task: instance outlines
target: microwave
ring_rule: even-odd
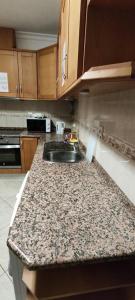
[[[27,118],[27,130],[33,132],[41,132],[50,133],[51,131],[51,120],[48,118]]]

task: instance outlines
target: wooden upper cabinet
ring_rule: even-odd
[[[58,67],[59,65],[58,72],[58,80],[59,88],[58,86],[59,93],[63,93],[69,86],[73,84],[82,73],[83,71],[83,66],[84,44],[85,30],[86,16],[87,0],[66,0],[61,2],[61,15],[60,19],[59,40],[59,60]]]
[[[18,97],[18,70],[17,55],[16,51],[12,51],[8,50],[9,51],[4,50],[0,50],[0,75],[2,76],[1,72],[2,74],[3,72],[3,76],[7,77],[7,82],[8,82],[7,86],[0,86],[0,96],[11,97]],[[4,90],[5,87],[5,92]]]
[[[5,92],[1,90],[5,87],[5,83],[3,87],[0,85],[0,96],[13,97],[23,98],[30,99],[37,99],[37,68],[36,53],[30,52],[21,52],[6,50],[0,50],[0,75],[6,76],[8,84],[5,88]]]
[[[126,62],[135,60],[135,36],[134,31],[135,9],[135,1],[131,0],[90,0],[88,1],[87,18],[86,26],[85,43],[84,68],[84,72],[89,70],[92,67]]]
[[[19,86],[20,98],[33,99],[37,99],[37,66],[36,53],[26,52],[18,52],[18,57],[19,75]]]
[[[46,99],[51,100],[56,99],[56,76],[57,56],[57,46],[56,44],[48,47],[44,49],[38,51],[37,57],[38,71],[38,98],[41,99]]]
[[[66,90],[67,83],[68,69],[67,57],[68,53],[68,39],[69,29],[68,31],[69,23],[69,0],[63,0],[61,3],[61,11],[59,28],[59,32],[58,49],[58,93],[59,95],[65,91],[63,90]]]
[[[15,30],[11,28],[8,28],[0,27],[0,49],[4,49],[11,50],[14,48],[16,48],[16,43]]]
[[[68,46],[68,53],[67,57],[68,65],[68,71],[67,78],[68,86],[70,86],[78,77],[78,67],[80,63],[79,59],[81,59],[81,57],[79,57],[79,47],[80,39],[79,32],[80,34],[81,8],[81,0],[70,0],[69,11],[69,27]]]

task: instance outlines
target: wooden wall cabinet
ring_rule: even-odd
[[[0,90],[0,96],[9,97],[17,97],[23,99],[23,98],[30,99],[37,99],[37,82],[36,53],[30,52],[18,52],[14,50],[0,50],[0,73],[5,73],[7,74],[8,84],[8,90],[4,91]]]
[[[11,50],[16,47],[16,41],[15,30],[11,28],[8,28],[0,27],[0,49],[5,49],[9,50],[7,49]]]
[[[21,161],[22,169],[22,173],[26,173],[29,169],[30,170],[31,165],[34,157],[34,153],[35,154],[38,142],[38,138],[34,137],[21,137]]]
[[[56,82],[57,78],[56,77],[57,57],[57,46],[56,44],[40,50],[39,50],[37,54],[38,74],[38,99],[56,100]]]
[[[30,52],[18,52],[18,57],[19,75],[19,94],[20,98],[33,99],[37,99],[37,68],[36,53]]]
[[[16,51],[0,50],[0,73],[6,73],[8,78],[8,90],[2,91],[1,86],[0,89],[0,96],[13,97],[17,97],[18,95],[18,68],[17,57],[17,53]]]
[[[37,98],[43,100],[47,99],[48,100],[56,100],[57,96],[56,86],[57,78],[56,69],[57,71],[57,46],[56,44],[49,47],[40,50],[36,53],[32,51],[0,50],[0,73],[6,73],[8,81],[8,89],[2,91],[0,85],[0,96],[5,97],[10,97],[23,99],[27,100],[28,99],[37,100]],[[38,68],[38,75],[37,72],[37,66]]]
[[[87,14],[86,31],[85,42],[84,65],[84,72],[88,70],[92,67],[106,65],[110,64],[121,63],[135,60],[135,38],[134,31],[135,9],[135,2],[132,0],[127,1],[117,0],[92,0],[88,1]]]
[[[58,89],[59,95],[64,93],[68,87],[72,85],[77,79],[77,78],[81,76],[83,71],[83,60],[84,46],[85,28],[86,16],[87,0],[65,0],[61,2],[61,12],[59,32],[59,45],[58,74]]]
[[[61,1],[61,8],[60,21],[59,28],[58,47],[58,95],[61,95],[64,91],[66,88],[67,82],[66,78],[67,79],[68,66],[67,62],[68,46],[68,35],[69,29],[68,31],[69,15],[69,0]]]
[[[135,61],[135,38],[134,31],[135,9],[135,1],[131,0],[127,1],[118,0],[88,0],[84,1],[78,0],[61,0],[61,10],[59,31],[58,44],[58,97],[71,96],[78,97],[79,91],[85,89],[89,89],[92,83],[94,83],[93,78],[89,77],[89,83],[86,83],[85,76],[81,79],[81,75],[89,71],[93,67],[100,67],[104,69],[107,64],[110,70],[110,65],[131,62],[131,63]],[[113,86],[114,91],[118,86]],[[98,76],[98,80],[103,79]],[[118,67],[118,74],[119,72],[119,65]],[[120,89],[124,87],[124,84]]]

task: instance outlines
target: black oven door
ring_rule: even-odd
[[[0,168],[20,168],[21,166],[21,160],[20,149],[20,145],[0,145]]]

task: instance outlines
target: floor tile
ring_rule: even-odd
[[[1,200],[4,200],[13,210],[16,200],[16,196],[8,196],[10,197],[5,197]],[[16,195],[18,192],[17,190],[17,192]]]
[[[6,180],[6,181],[13,180],[18,180],[23,181],[24,178],[26,174],[0,174],[0,181],[3,180],[1,181]]]
[[[22,181],[20,180],[0,180],[0,196],[3,198],[10,197],[12,197],[10,196],[15,197],[19,190],[21,186]]]
[[[5,272],[0,278],[0,299],[3,300],[15,300],[14,290],[13,285],[11,281],[6,274]]]
[[[7,244],[7,239],[9,227],[10,220],[12,215],[13,209],[16,199],[16,194],[18,193],[22,183],[25,175],[19,174],[0,174],[0,300],[15,300],[14,291],[12,280],[12,279],[8,273],[9,254]]]
[[[13,209],[1,198],[0,199],[0,230],[1,230],[6,227],[9,226],[10,221],[12,214]]]
[[[9,253],[7,245],[7,241],[8,231],[9,230],[7,226],[6,228],[0,231],[0,264],[1,266],[4,270],[5,271],[7,272],[8,268],[9,258]]]

